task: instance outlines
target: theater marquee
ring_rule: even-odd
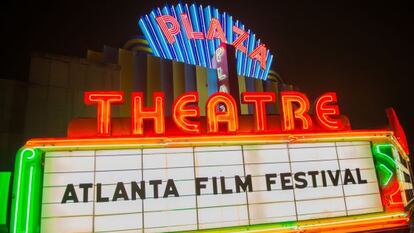
[[[182,231],[254,224],[273,223],[343,216],[350,216],[383,211],[378,181],[376,177],[370,142],[346,142],[344,143],[312,143],[220,146],[144,149],[99,150],[46,152],[45,157],[41,229],[45,232],[64,232],[61,226],[72,226],[68,232],[139,230],[145,226],[145,231]]]
[[[198,112],[196,93],[189,93],[178,98],[174,104],[177,108],[171,119],[162,115],[163,98],[161,94],[155,94],[154,107],[144,107],[142,99],[132,99],[133,116],[129,119],[112,119],[110,114],[111,100],[118,98],[118,102],[122,102],[123,93],[107,92],[87,92],[85,96],[85,103],[97,105],[97,119],[77,119],[70,124],[67,138],[29,140],[18,154],[16,165],[12,225],[13,232],[154,232],[226,229],[230,231],[269,230],[297,231],[306,229],[355,231],[359,229],[374,229],[403,226],[408,223],[404,207],[412,200],[412,187],[410,183],[410,170],[404,149],[391,131],[383,130],[357,131],[350,130],[339,114],[336,98],[328,98],[322,106],[316,100],[316,114],[309,115],[306,96],[297,92],[281,93],[281,104],[285,106],[280,118],[266,115],[263,111],[269,93],[242,93],[242,100],[254,99],[253,104],[257,110],[255,116],[238,116],[231,96],[225,93],[213,94],[207,102],[207,118],[199,117]],[[320,123],[324,121],[330,122],[330,127]],[[135,93],[131,96],[140,97],[141,93]],[[317,98],[324,100],[328,94]],[[343,128],[334,128],[335,123]]]
[[[388,110],[389,127],[370,130],[353,130],[347,117],[341,114],[336,93],[328,92],[310,100],[304,93],[292,90],[264,91],[262,83],[255,89],[238,88],[238,80],[266,79],[273,57],[263,42],[240,22],[228,14],[209,6],[179,4],[156,9],[140,18],[139,25],[154,56],[216,70],[209,79],[215,81],[198,84],[202,89],[207,85],[213,92],[203,96],[194,90],[182,89],[173,102],[171,90],[130,92],[88,90],[84,95],[84,104],[96,109],[96,118],[73,119],[69,124],[66,137],[30,139],[16,154],[10,226],[11,233],[134,232],[181,232],[186,231],[209,232],[342,232],[371,231],[404,227],[408,225],[407,209],[411,206],[413,198],[409,152],[404,133],[394,111]],[[127,117],[117,118],[110,116],[114,105],[128,106],[131,110]],[[269,114],[269,110],[277,107],[278,114]],[[199,82],[189,78],[183,83]],[[236,61],[227,57],[234,55]]]

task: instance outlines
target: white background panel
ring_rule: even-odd
[[[321,187],[319,186],[315,188],[311,187],[310,187],[303,189],[301,189],[295,188],[295,194],[296,200],[306,200],[315,199],[326,198],[343,197],[343,191],[341,186],[333,186]]]
[[[221,176],[230,177],[234,177],[235,175],[244,176],[244,170],[242,165],[236,165],[232,166],[228,165],[229,166],[222,166],[202,167],[195,167],[196,177],[208,177],[210,181],[211,177],[215,176],[219,178]]]
[[[379,190],[378,183],[374,182],[376,183],[357,184],[353,185],[347,185],[343,186],[345,196],[357,195],[366,194],[379,193]]]
[[[146,232],[152,230],[146,228],[159,228],[153,230],[157,232],[167,231],[168,228],[161,229],[161,228],[171,226],[189,225],[192,229],[196,229],[197,219],[196,209],[189,209],[187,210],[168,211],[156,212],[148,212],[144,213],[144,227]],[[184,226],[181,228],[175,228],[176,231],[188,229],[188,226]]]
[[[202,185],[204,185],[207,187],[203,188],[200,187],[200,193],[203,195],[206,194],[212,194],[214,193],[213,188],[213,181],[210,177],[209,180],[205,182],[200,182],[200,186]],[[230,178],[225,178],[225,188],[226,190],[231,189],[234,194],[236,192],[235,179],[234,177],[228,177]],[[221,180],[218,176],[217,179],[217,191],[221,196],[222,191],[221,184]],[[242,181],[245,181],[245,178],[241,176],[240,177]],[[242,190],[240,186],[240,190],[243,191],[243,188]],[[225,195],[229,195],[231,194],[227,194]]]
[[[339,170],[338,164],[337,160],[334,160],[330,161],[325,161],[303,162],[297,162],[291,163],[292,171],[292,173],[303,172],[307,173],[305,177],[301,176],[299,177],[303,178],[307,178],[306,179],[308,183],[308,188],[313,187],[313,181],[312,176],[308,175],[309,170],[310,171],[316,171],[320,172],[316,175],[317,186],[322,186],[323,184],[322,179],[321,170],[331,170],[332,174],[332,175],[335,179],[336,173],[336,171]],[[326,181],[328,186],[333,184],[328,173],[329,172],[325,172]],[[341,184],[341,177],[339,176],[338,186],[339,185]]]
[[[289,149],[290,157],[290,158],[292,162],[297,161],[305,161],[326,160],[336,160],[337,158],[336,152],[334,147],[325,147],[323,148],[305,148]]]
[[[195,147],[195,166],[204,166],[225,165],[231,165],[242,164],[243,162],[241,146],[233,147]]]
[[[141,229],[142,227],[142,214],[138,213],[133,214],[112,215],[104,216],[96,216],[94,220],[94,228],[96,232],[105,231],[129,230],[136,229]]]
[[[266,218],[254,219],[250,219],[250,223],[251,225],[256,224],[273,223],[283,222],[292,221],[296,221],[296,216],[292,216],[290,217],[278,217]]]
[[[85,217],[78,217],[56,218],[52,218],[42,219],[41,222],[41,232],[44,233],[62,233],[85,232],[92,232],[93,230],[93,218],[92,216],[89,216]]]
[[[375,169],[371,168],[369,169],[360,169],[361,179],[366,180],[368,181],[366,182],[378,182],[377,179],[376,173]],[[352,170],[351,171],[352,175],[357,183],[357,174],[355,169],[354,169]],[[343,178],[345,173],[345,168],[340,168],[344,171],[341,171],[341,174]],[[349,181],[347,185],[350,185]]]
[[[52,158],[46,158],[45,161],[44,173],[55,172],[69,172],[90,171],[94,171],[94,157],[54,157]]]
[[[247,204],[246,195],[246,193],[235,193],[231,194],[221,194],[213,195],[215,194],[209,195],[201,195],[197,197],[197,201],[198,205],[199,208],[208,207],[218,206],[233,205]]]
[[[346,216],[346,211],[335,211],[333,212],[323,212],[314,214],[298,215],[298,220],[306,220],[313,219],[328,218],[344,216]]]
[[[167,227],[148,228],[145,228],[145,232],[151,233],[160,232],[175,232],[188,231],[192,230],[197,229],[197,225],[196,224],[193,224],[189,225],[170,225]]]
[[[120,200],[113,202],[110,197],[110,202],[96,202],[95,205],[95,215],[119,214],[122,213],[132,213],[141,212],[142,210],[142,200],[137,196],[137,200],[132,200],[126,201]]]
[[[294,197],[293,190],[278,190],[276,191],[262,191],[248,192],[248,198],[249,204],[259,203],[274,202],[292,201],[293,203]]]
[[[288,162],[289,160],[286,145],[250,145],[246,146],[243,146],[245,163],[247,164],[256,163],[265,163],[284,162]]]
[[[300,172],[317,171],[326,170],[330,170],[334,171],[338,169],[339,169],[337,160],[332,160],[330,161],[322,161],[302,162],[292,162],[291,165],[292,169],[292,173]]]
[[[247,174],[249,174],[253,176],[258,175],[263,175],[263,179],[265,180],[264,175],[267,174],[276,173],[278,176],[280,172],[281,173],[290,172],[290,167],[289,163],[276,163],[272,164],[255,164],[245,165],[246,173]]]
[[[164,181],[170,179],[174,179],[175,182],[181,180],[190,179],[194,179],[194,169],[193,167],[190,167],[186,168],[174,168],[158,169],[144,170],[144,180],[153,180],[160,179]]]
[[[142,207],[144,203],[144,222],[147,232],[183,231],[197,229],[197,215],[200,223],[200,229],[245,225],[249,224],[247,208],[250,214],[250,223],[254,224],[322,218],[346,215],[345,200],[349,215],[360,214],[383,211],[369,142],[343,142],[335,149],[335,143],[289,144],[289,153],[286,144],[264,145],[245,145],[243,154],[240,146],[197,147],[193,148],[176,148],[121,150],[104,150],[96,151],[96,161],[92,151],[56,152],[47,153],[44,181],[44,186],[55,186],[62,185],[62,187],[44,187],[43,202],[56,204],[43,204],[42,209],[42,217],[86,215],[95,213],[95,231],[140,232],[142,227]],[[360,168],[362,178],[368,180],[369,184],[347,185],[342,188],[340,179],[338,186],[333,187],[327,172],[326,176],[328,187],[323,187],[320,172],[317,177],[318,188],[313,188],[311,175],[305,175],[308,183],[307,189],[281,190],[280,173],[291,172],[300,172],[332,170],[334,175],[340,166],[342,178],[346,168],[353,169],[352,174],[356,180],[355,168]],[[67,217],[63,218],[42,218],[42,232],[62,232],[58,226],[71,224],[77,227],[73,219],[79,219],[80,223],[85,222],[82,230],[73,229],[69,232],[92,232],[93,217]],[[130,182],[135,181],[140,185],[141,179],[146,181],[146,200],[141,200],[138,195],[136,201],[119,199],[112,203],[116,182],[123,182],[129,198],[131,198]],[[111,200],[104,203],[93,203],[94,188],[89,189],[89,203],[83,203],[83,189],[79,189],[79,183],[94,183],[111,184],[102,186],[103,195]],[[239,175],[244,182],[244,174],[252,175],[253,192],[236,193],[234,176]],[[60,205],[67,183],[73,183],[80,202]],[[167,179],[173,179],[180,196],[163,198]],[[194,177],[207,177],[209,181],[201,183],[207,187],[201,190],[201,196],[196,196]],[[153,199],[153,185],[149,185],[149,180],[164,180],[158,187],[159,199]],[[267,191],[265,174],[276,173],[278,177],[272,178],[276,183],[272,185],[272,191]],[[233,194],[222,194],[220,176],[226,176],[226,188],[232,190]],[[217,177],[217,195],[213,195],[212,176]],[[338,167],[337,155],[342,159]],[[197,205],[200,209],[198,215],[195,209]],[[293,162],[289,165],[289,155]],[[58,173],[79,171],[75,173]],[[244,168],[243,159],[247,162]],[[247,199],[251,206],[247,207]],[[348,196],[344,199],[343,192]],[[106,170],[111,172],[103,172],[99,170]],[[98,172],[92,172],[96,168]]]
[[[93,215],[93,202],[84,203],[82,202],[77,203],[69,202],[71,203],[60,204],[62,203],[50,204],[43,204],[42,207],[42,218],[49,217],[67,217],[71,216],[88,215]]]
[[[101,188],[101,198],[108,197],[110,201],[112,201],[117,184],[108,184],[106,185],[102,185]],[[123,183],[126,193],[128,196],[128,198],[131,198],[131,184],[129,183]],[[121,198],[117,198],[117,201],[122,201],[125,199]],[[138,193],[137,195],[137,200],[138,198]]]
[[[194,181],[192,180],[185,180],[181,181],[174,181],[175,185],[180,196],[190,195],[194,195],[195,193],[195,188]],[[147,198],[153,198],[154,196],[154,185],[150,185],[148,180],[147,182],[146,180],[146,193]],[[162,182],[162,183],[158,185],[158,194],[159,198],[163,198],[167,182]],[[175,199],[174,195],[170,195],[168,196],[172,198],[174,197]]]
[[[367,143],[362,145],[342,146],[338,146],[337,148],[338,158],[341,159],[361,158],[366,157],[372,157],[371,152],[371,148],[369,143]]]
[[[259,175],[261,176],[256,176],[252,177],[253,189],[255,191],[267,191],[267,188],[266,179],[265,175]],[[277,174],[277,177],[270,177],[269,180],[271,181],[275,181],[275,183],[271,184],[270,185],[271,190],[280,190],[282,189],[281,186],[279,174]]]
[[[112,156],[97,156],[96,159],[96,171],[104,171],[119,170],[140,169],[141,169],[141,156],[139,155],[116,155]]]
[[[348,215],[354,215],[365,214],[370,213],[381,212],[383,211],[382,207],[375,207],[373,208],[358,209],[354,210],[348,210]]]
[[[163,149],[143,149],[144,158],[143,156],[144,169],[153,168],[160,168],[189,167],[193,167],[193,159],[192,148],[167,148]]]
[[[199,223],[200,229],[211,228],[231,226],[242,225],[248,225],[248,221],[247,206],[229,206],[231,207],[209,208],[205,208],[199,209]]]
[[[354,196],[346,197],[347,210],[351,210],[355,209],[374,208],[378,208],[380,212],[382,210],[382,206],[380,194],[372,194],[368,195]]]
[[[192,208],[196,208],[196,197],[194,196],[182,196],[178,197],[165,198],[151,199],[145,199],[144,202],[144,210],[147,211],[153,211],[170,210],[185,209]]]
[[[363,158],[361,159],[355,159],[339,160],[341,169],[343,170],[347,168],[349,169],[353,169],[358,168],[363,169],[374,168],[373,158]]]
[[[44,174],[43,182],[43,186],[45,187],[52,186],[65,186],[65,188],[67,184],[72,184],[76,185],[80,183],[93,183],[94,181],[94,172],[83,172],[79,173],[48,173]]]
[[[124,149],[122,150],[97,150],[96,153],[97,156],[104,156],[108,155],[110,156],[114,155],[118,156],[127,155],[140,155],[142,154],[141,149]]]
[[[249,206],[249,211],[251,220],[257,220],[254,222],[259,223],[263,223],[267,222],[273,218],[278,218],[285,217],[285,221],[292,221],[296,220],[295,202],[291,201],[293,202],[272,203],[262,204],[254,204]]]
[[[65,187],[53,187],[45,188],[43,189],[42,198],[42,203],[61,203],[63,197],[66,189],[66,185]],[[79,189],[79,185],[74,185],[74,186],[79,202],[83,202],[83,189]],[[93,201],[93,187],[88,189],[88,201]],[[72,203],[74,202],[70,201],[66,203]]]
[[[297,201],[296,203],[298,215],[302,215],[318,213],[330,212],[341,211],[345,211],[345,203],[343,198],[339,198],[332,198],[316,200],[302,201]]]
[[[49,152],[45,153],[45,157],[83,157],[88,156],[92,157],[95,155],[95,151],[56,151],[54,152]]]
[[[366,145],[370,145],[370,142],[368,141],[350,141],[346,142],[338,142],[334,143],[339,147],[340,146],[351,146]]]
[[[102,171],[96,172],[95,177],[95,183],[108,184],[116,184],[117,182],[121,182],[130,183],[133,181],[137,182],[140,186],[141,176],[142,178],[141,170],[131,170],[129,171],[109,171],[111,172],[106,171]]]
[[[243,150],[267,150],[267,149],[271,150],[275,149],[280,150],[286,150],[288,148],[287,145],[287,144],[264,144],[260,145],[243,145]]]

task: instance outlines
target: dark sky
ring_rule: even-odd
[[[414,105],[412,101],[414,68],[413,8],[407,2],[391,1],[329,1],[236,1],[212,0],[210,1],[195,1],[204,5],[209,4],[228,12],[255,32],[277,57],[273,65],[285,80],[297,86],[312,99],[326,91],[337,91],[339,100],[341,111],[349,117],[354,128],[364,128],[381,127],[387,123],[384,108],[394,106],[413,146],[414,140]],[[71,56],[85,56],[87,49],[101,50],[104,44],[120,48],[130,37],[140,33],[137,23],[138,18],[157,6],[163,6],[165,2],[176,3],[176,1],[145,1],[141,0],[129,1],[76,1],[24,2],[3,0],[0,6],[1,18],[1,53],[0,78],[23,80],[27,78],[29,55],[32,50]]]

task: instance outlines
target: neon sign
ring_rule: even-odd
[[[217,92],[209,97],[206,104],[207,122],[207,133],[218,133],[224,131],[219,129],[225,124],[224,132],[230,133],[234,133],[238,132],[239,125],[238,114],[238,106],[235,100],[229,93]],[[144,135],[144,121],[152,121],[155,134],[159,135],[165,133],[165,116],[164,95],[161,91],[153,94],[154,99],[153,107],[144,106],[144,96],[142,92],[133,92],[132,97],[131,135]],[[280,103],[282,107],[281,121],[282,131],[307,131],[315,129],[314,124],[309,112],[310,106],[308,98],[302,93],[291,91],[281,92],[281,98]],[[177,127],[184,133],[200,133],[200,123],[196,121],[200,116],[200,108],[193,105],[198,103],[198,92],[191,92],[182,95],[177,98],[172,106],[173,120]],[[110,136],[111,114],[111,104],[117,104],[122,103],[124,96],[123,92],[103,91],[97,92],[85,92],[85,102],[88,104],[97,104],[97,134],[100,136]],[[316,122],[321,129],[326,130],[341,130],[343,125],[339,115],[339,110],[335,93],[327,93],[319,97],[316,102],[315,109],[315,114]],[[268,131],[266,115],[266,104],[276,102],[275,94],[271,92],[244,92],[242,95],[242,104],[252,104],[255,109],[254,122],[255,132],[264,132]]]
[[[234,20],[232,16],[225,12],[220,12],[214,7],[193,4],[189,6],[186,4],[178,4],[174,6],[165,5],[162,9],[156,8],[148,14],[140,18],[139,25],[152,50],[154,56],[209,68],[216,68],[211,60],[222,43],[234,46],[236,50],[237,68],[237,74],[244,76],[262,79],[266,79],[273,59],[273,56],[267,48],[256,36],[252,31],[248,29],[238,20]]]

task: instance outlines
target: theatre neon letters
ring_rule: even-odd
[[[293,131],[307,131],[312,130],[315,123],[321,128],[325,130],[340,130],[343,124],[340,119],[339,110],[335,93],[328,93],[320,96],[315,106],[315,114],[309,112],[310,106],[309,101],[303,93],[290,91],[286,92],[281,92],[281,98],[280,103],[282,107],[282,129],[284,132]],[[233,97],[226,93],[219,92],[209,97],[205,106],[207,115],[208,133],[219,133],[219,124],[226,124],[225,130],[220,132],[237,132],[238,128],[238,112],[237,105]],[[154,93],[154,101],[153,106],[144,106],[143,93],[137,92],[132,94],[132,104],[131,129],[132,135],[144,135],[143,127],[144,121],[154,121],[154,132],[157,134],[165,134],[165,117],[164,111],[165,107],[163,93]],[[196,121],[200,116],[199,108],[189,104],[198,104],[198,95],[195,91],[181,95],[177,98],[172,106],[173,118],[176,125],[183,133],[200,133],[200,123]],[[110,135],[111,115],[111,104],[118,104],[122,103],[124,96],[123,92],[103,91],[97,92],[85,92],[85,102],[90,105],[95,103],[97,107],[97,134],[104,136]],[[276,98],[274,93],[266,92],[244,92],[242,95],[242,104],[251,104],[255,107],[254,122],[255,132],[263,132],[268,131],[267,123],[266,104],[275,102]],[[225,105],[225,111],[219,111],[218,104]],[[313,121],[309,114],[316,115]]]

